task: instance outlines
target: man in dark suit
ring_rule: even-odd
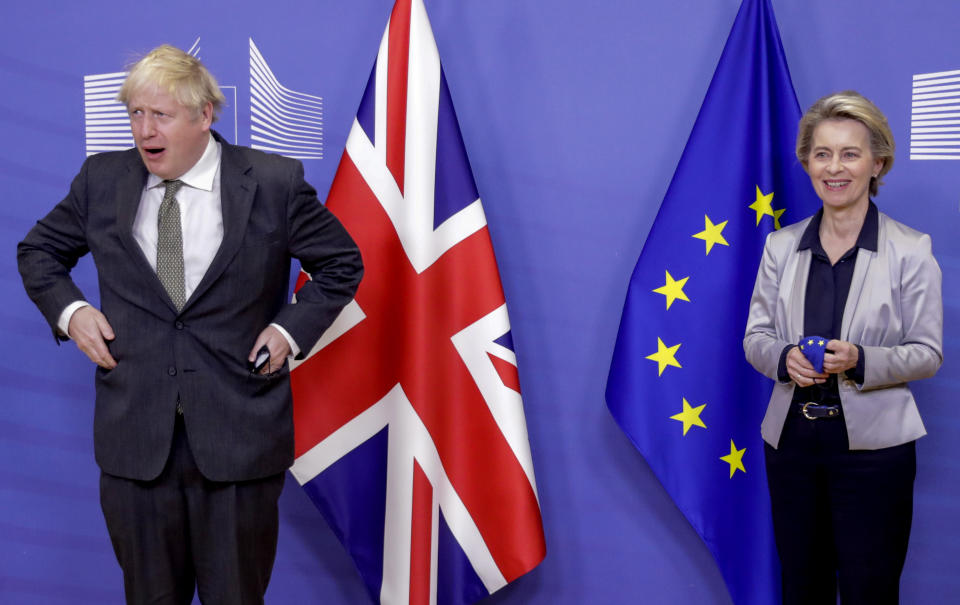
[[[305,356],[354,293],[363,273],[359,252],[351,238],[304,181],[300,162],[229,144],[210,128],[224,99],[213,77],[197,59],[167,45],[152,51],[133,66],[118,98],[127,106],[137,149],[94,155],[87,159],[65,198],[32,229],[18,248],[18,263],[26,289],[61,341],[70,338],[96,364],[95,455],[101,470],[101,503],[130,603],[190,603],[196,586],[203,603],[262,603],[274,560],[278,526],[277,503],[285,472],[293,460],[293,431],[288,356]],[[89,251],[98,270],[101,309],[90,306],[70,276],[70,269]],[[312,278],[299,290],[296,304],[288,303],[290,260],[295,257]]]

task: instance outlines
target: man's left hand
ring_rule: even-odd
[[[256,340],[248,356],[248,361],[253,362],[257,353],[262,346],[266,345],[270,353],[270,357],[269,362],[261,369],[260,374],[268,374],[279,370],[291,352],[289,344],[286,338],[273,326],[267,326],[260,334]]]
[[[826,346],[829,351],[824,356],[824,372],[834,374],[838,374],[856,367],[859,356],[859,350],[854,344],[844,341],[834,339],[829,341]]]

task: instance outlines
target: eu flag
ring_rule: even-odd
[[[793,151],[800,112],[769,0],[744,0],[737,16],[680,161],[631,277],[606,390],[608,408],[713,554],[736,605],[779,603],[779,571],[772,533],[760,425],[772,385],[745,361],[742,344],[749,302],[766,234],[815,212],[819,204]]]

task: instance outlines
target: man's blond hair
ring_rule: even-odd
[[[225,98],[220,89],[215,78],[197,58],[179,49],[169,45],[161,45],[148,53],[131,66],[127,77],[116,99],[128,106],[132,95],[149,86],[158,86],[185,107],[200,114],[207,103],[212,103],[213,111],[212,120],[216,121],[219,112],[225,103]]]

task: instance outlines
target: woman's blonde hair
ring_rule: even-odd
[[[889,172],[893,165],[895,146],[893,135],[885,116],[873,103],[855,91],[844,91],[822,97],[811,106],[804,115],[799,124],[795,155],[807,170],[814,129],[823,121],[834,119],[853,119],[863,124],[870,133],[870,150],[874,159],[883,160],[883,165],[877,177],[871,178],[870,187],[870,196],[876,196],[883,176]]]

